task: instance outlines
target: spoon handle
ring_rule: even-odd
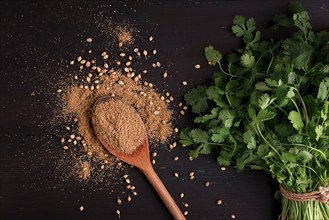
[[[152,166],[149,166],[145,169],[141,170],[150,182],[170,212],[175,220],[184,220],[186,219],[179,208],[174,200],[154,170]]]

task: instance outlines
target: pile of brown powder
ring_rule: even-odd
[[[64,120],[66,136],[61,133],[61,144],[64,150],[63,157],[57,164],[59,170],[69,169],[62,178],[63,181],[76,178],[84,183],[90,181],[94,183],[103,183],[107,177],[125,168],[120,161],[113,156],[102,146],[95,133],[92,123],[92,111],[93,105],[97,99],[103,96],[114,96],[136,109],[144,124],[147,136],[151,145],[155,147],[158,143],[165,144],[169,139],[173,131],[171,123],[172,114],[167,105],[175,99],[167,92],[163,96],[157,92],[153,84],[142,80],[142,75],[149,74],[148,68],[152,68],[156,72],[163,68],[156,58],[157,51],[153,49],[151,53],[144,49],[140,49],[134,45],[135,39],[133,33],[139,33],[133,26],[115,26],[110,22],[98,24],[102,31],[109,39],[109,48],[95,54],[91,45],[97,42],[98,38],[86,37],[86,48],[73,60],[69,61],[69,71],[73,73],[74,79],[70,78],[59,84],[57,91],[60,98],[59,105],[61,107],[59,115]],[[154,62],[150,67],[149,60]],[[56,119],[60,124],[64,121]],[[129,140],[125,138],[122,143]],[[148,60],[144,65],[143,60]],[[131,143],[136,142],[134,138]],[[124,146],[118,144],[119,148]],[[140,69],[135,69],[138,65]],[[128,154],[133,151],[128,150]]]
[[[74,114],[78,123],[78,128],[79,134],[84,138],[81,142],[86,151],[88,156],[95,156],[100,159],[104,159],[109,154],[101,144],[97,138],[93,129],[91,120],[93,103],[100,97],[110,95],[119,97],[126,103],[136,108],[145,124],[147,134],[151,142],[155,143],[157,142],[164,143],[170,136],[172,132],[171,121],[172,112],[167,108],[167,104],[155,90],[125,75],[123,75],[117,71],[110,70],[106,73],[101,75],[97,74],[91,77],[95,83],[96,80],[97,84],[93,90],[91,86],[87,87],[82,85],[74,85],[68,88],[66,93],[64,96],[64,114],[68,116]]]
[[[121,152],[128,154],[132,154],[138,147],[142,145],[146,137],[146,130],[143,122],[138,113],[134,108],[120,100],[114,97],[112,99],[111,97],[97,104],[94,110],[92,118],[93,124],[95,130],[106,143],[112,148]]]

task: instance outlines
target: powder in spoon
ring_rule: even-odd
[[[143,144],[143,142],[147,136],[146,131],[145,125],[137,111],[131,106],[125,103],[121,100],[117,98],[109,98],[109,99],[96,105],[92,119],[95,130],[106,143],[112,148],[121,152],[128,154],[132,154],[137,148]]]

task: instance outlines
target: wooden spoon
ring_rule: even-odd
[[[178,220],[182,220],[186,219],[175,202],[154,170],[151,163],[150,158],[148,140],[146,136],[144,142],[141,146],[140,146],[131,154],[126,154],[122,152],[116,150],[110,146],[106,142],[100,135],[96,132],[97,137],[105,148],[112,154],[122,161],[123,161],[138,168],[147,178],[150,182],[166,206],[174,218]],[[106,102],[115,97],[109,96],[103,96],[96,101],[93,106],[93,115],[95,112],[95,110],[98,104]],[[93,121],[93,125],[95,129],[95,125]],[[137,110],[135,114],[138,114]]]

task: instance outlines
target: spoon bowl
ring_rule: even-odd
[[[145,175],[152,185],[174,218],[175,219],[183,220],[186,219],[173,199],[154,170],[151,163],[150,158],[148,140],[147,135],[145,138],[142,145],[138,146],[135,151],[130,154],[124,153],[115,149],[108,144],[100,134],[96,132],[95,128],[94,119],[93,124],[96,135],[99,140],[106,149],[113,155],[119,159],[137,168]],[[118,99],[120,98],[109,96],[103,96],[96,100],[93,106],[93,114],[95,114],[97,106],[102,103],[108,102],[112,99]],[[136,114],[140,115],[139,114],[136,110]]]

